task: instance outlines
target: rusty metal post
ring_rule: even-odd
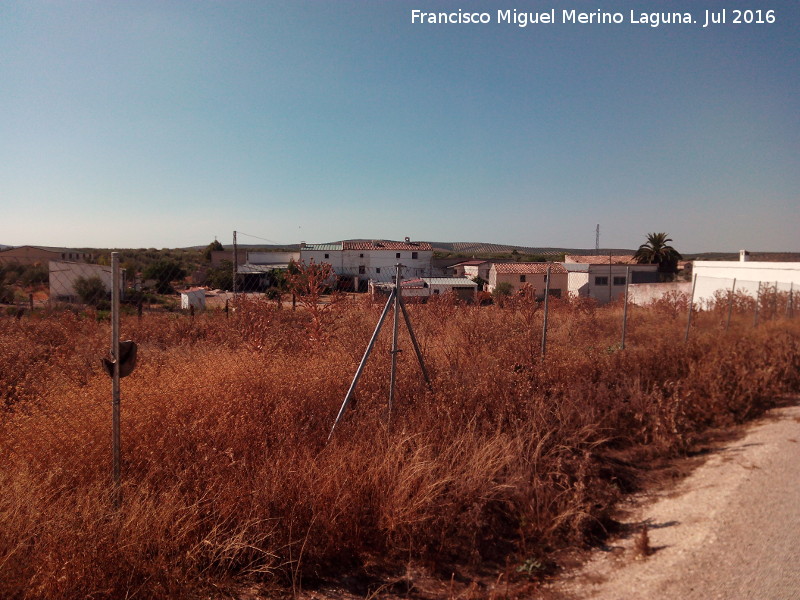
[[[697,275],[693,275],[693,280],[691,296],[689,301],[688,312],[687,325],[686,329],[684,342],[687,343],[689,339],[689,336],[692,318],[693,306],[695,294]]]
[[[630,268],[628,265],[626,268],[626,278],[624,296],[623,317],[622,330],[621,349],[625,350],[626,334],[627,321],[628,301],[628,297],[630,273]]]
[[[729,328],[732,313],[736,284],[736,278],[734,278],[731,290],[729,294],[729,302],[727,318],[726,322],[725,331],[727,332]]]
[[[541,356],[544,357],[546,353],[547,331],[549,307],[549,291],[551,270],[551,266],[548,266],[545,278],[545,285],[544,308],[543,323],[541,347]]]
[[[120,285],[119,252],[111,252],[112,264],[112,300],[111,313],[112,326],[111,355],[113,362],[112,389],[112,440],[114,499],[115,505],[119,506],[121,499],[121,451],[120,428],[120,333],[119,329],[120,311]]]

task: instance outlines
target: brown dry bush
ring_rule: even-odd
[[[408,560],[420,560],[448,575],[455,564],[548,558],[548,549],[602,539],[614,502],[634,485],[636,461],[685,452],[704,428],[738,422],[763,412],[778,393],[800,389],[800,322],[776,318],[752,328],[752,316],[739,311],[728,334],[721,332],[712,311],[699,311],[687,345],[679,309],[631,310],[627,350],[618,348],[621,307],[566,301],[552,303],[547,357],[540,357],[542,309],[533,299],[514,299],[503,306],[475,307],[446,298],[407,306],[432,378],[432,390],[424,385],[406,332],[402,329],[394,410],[387,415],[390,327],[384,328],[357,389],[356,402],[326,445],[331,426],[382,308],[382,303],[342,303],[309,329],[309,311],[278,309],[273,302],[240,299],[231,313],[165,314],[123,318],[122,334],[139,342],[139,368],[122,383],[123,497],[120,508],[114,507],[110,470],[110,383],[98,365],[108,346],[109,323],[70,313],[0,321],[0,481],[6,493],[0,496],[0,598],[185,597],[237,581],[252,581],[286,590],[323,578],[398,572]]]

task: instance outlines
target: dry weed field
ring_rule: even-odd
[[[121,335],[139,343],[139,366],[122,384],[122,502],[115,507],[111,473],[111,383],[99,365],[109,346],[110,324],[93,313],[69,311],[0,318],[0,598],[224,598],[246,584],[271,597],[294,594],[325,581],[390,581],[415,564],[445,579],[476,565],[528,578],[552,571],[554,551],[601,541],[615,503],[635,487],[637,470],[653,458],[679,456],[706,429],[741,422],[762,413],[782,393],[800,390],[800,320],[764,311],[755,327],[752,312],[740,305],[727,332],[725,306],[694,314],[689,342],[685,344],[686,304],[678,300],[630,310],[626,348],[620,350],[621,306],[559,301],[551,303],[547,356],[540,357],[542,309],[531,301],[513,299],[500,306],[468,306],[446,299],[408,308],[433,382],[430,389],[424,384],[406,333],[401,330],[398,382],[392,414],[387,414],[391,327],[385,327],[357,389],[355,403],[326,444],[329,431],[383,307],[363,300],[342,302],[316,313],[278,309],[275,303],[242,299],[228,318],[218,311],[190,316],[171,313],[124,316]]]

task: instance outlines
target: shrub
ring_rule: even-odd
[[[92,306],[97,306],[109,297],[109,292],[101,279],[96,276],[86,278],[80,277],[74,282],[74,290],[83,303]]]

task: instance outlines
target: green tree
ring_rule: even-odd
[[[180,263],[171,259],[160,259],[151,264],[144,270],[143,275],[145,279],[152,279],[156,281],[156,292],[163,294],[170,293],[174,291],[171,285],[172,281],[185,279],[187,273]]]
[[[299,303],[307,310],[311,317],[311,321],[308,327],[308,331],[312,340],[320,342],[324,341],[327,329],[331,322],[331,308],[343,297],[335,293],[330,296],[327,302],[322,302],[322,295],[329,291],[329,287],[335,275],[333,268],[329,263],[315,263],[312,258],[309,263],[291,261],[287,270],[286,281],[288,291],[296,296]]]
[[[29,286],[27,285],[43,284],[49,282],[49,269],[45,266],[38,263],[32,265],[26,266],[20,275],[19,282],[23,285]]]
[[[477,277],[471,278],[478,286],[478,291],[483,291],[488,283],[488,281],[479,276],[475,276]]]
[[[494,288],[491,293],[492,298],[494,303],[500,306],[505,306],[506,302],[511,298],[514,288],[512,284],[508,282],[499,282]]]
[[[674,241],[665,233],[648,233],[646,243],[642,244],[634,255],[634,259],[641,264],[658,264],[658,272],[664,275],[677,273],[678,261],[682,259],[682,255],[668,243]]]
[[[14,302],[15,296],[13,289],[5,284],[1,277],[0,280],[0,303],[5,303],[10,304]]]
[[[102,280],[96,276],[86,278],[81,277],[76,280],[73,287],[76,293],[83,303],[92,306],[96,306],[108,298],[108,292]]]
[[[211,253],[214,251],[223,251],[224,249],[223,245],[216,239],[206,247],[203,251],[202,255],[205,261],[210,262],[211,260]]]

